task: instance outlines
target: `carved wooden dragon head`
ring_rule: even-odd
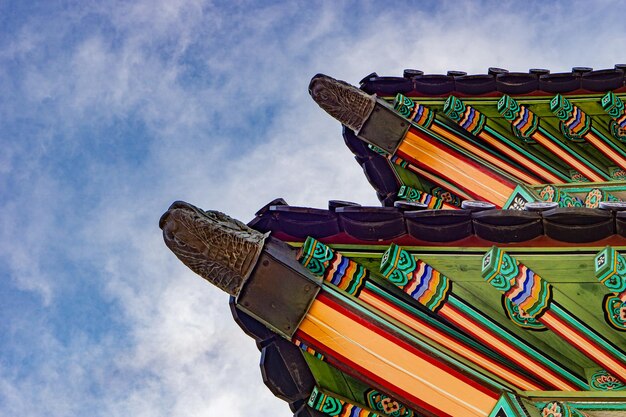
[[[236,296],[251,273],[262,250],[266,235],[252,229],[243,223],[217,211],[205,211],[185,202],[177,201],[172,204],[166,213],[161,217],[159,225],[163,232],[164,241],[170,250],[187,266],[196,273],[221,289],[232,295]]]

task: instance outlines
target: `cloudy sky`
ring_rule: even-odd
[[[307,96],[308,80],[319,71],[356,84],[365,74],[400,75],[406,67],[437,74],[451,69],[483,74],[490,65],[521,72],[536,66],[564,72],[575,66],[609,68],[626,60],[625,2],[521,2],[412,1],[385,8],[386,2],[292,2],[175,0],[97,1],[0,1],[0,366],[0,416],[290,416],[289,408],[262,385],[257,347],[230,318],[226,295],[191,273],[164,247],[157,221],[172,201],[180,199],[249,221],[256,210],[275,197],[284,197],[290,204],[324,207],[330,198],[377,204],[376,196],[341,140],[340,126],[325,115]]]

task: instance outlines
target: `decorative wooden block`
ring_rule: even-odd
[[[400,113],[401,115],[415,123],[425,128],[431,127],[430,126],[434,120],[435,112],[424,106],[401,94],[397,94],[393,103],[394,109]]]
[[[482,276],[493,286],[504,294],[510,301],[531,318],[536,319],[549,309],[552,296],[552,286],[531,270],[501,249],[495,246],[483,256]]]
[[[619,295],[626,291],[626,259],[614,249],[608,245],[595,256],[595,273],[598,280],[607,287],[607,289],[616,295]]]
[[[334,285],[352,295],[358,296],[366,280],[369,275],[369,271],[361,265],[337,252],[320,242],[311,237],[307,237],[305,242],[298,254],[298,261],[315,275],[322,277],[326,281]]]
[[[416,260],[414,256],[409,253],[395,244],[392,244],[382,257],[380,271],[384,277],[397,286],[410,296],[429,309],[436,312],[443,306],[451,290],[452,283],[447,277],[424,262],[420,260]]]
[[[514,133],[521,139],[527,142],[534,142],[532,136],[537,130],[539,126],[539,118],[526,107],[517,103],[518,102],[508,95],[505,95],[498,101],[497,106],[498,112],[508,121],[512,124]]]
[[[591,128],[591,120],[581,109],[574,105],[566,98],[560,94],[557,94],[550,102],[550,109],[561,122],[560,124],[562,133],[569,139],[576,141],[584,141],[584,135],[588,133]]]
[[[486,118],[484,115],[473,108],[464,104],[462,100],[454,96],[449,96],[447,100],[445,101],[443,110],[444,114],[461,126],[463,128],[474,135],[478,135],[482,131],[485,126]]]

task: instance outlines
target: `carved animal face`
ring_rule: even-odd
[[[314,101],[324,110],[340,122],[355,131],[359,130],[372,112],[376,101],[374,97],[347,83],[322,74],[317,74],[311,81],[309,85],[309,92]]]
[[[217,211],[205,211],[185,202],[178,201],[172,204],[166,213],[161,217],[159,225],[163,231],[163,238],[169,249],[187,266],[196,273],[218,287],[232,295],[237,295],[243,284],[250,274],[262,249],[265,235],[250,228],[243,223]]]

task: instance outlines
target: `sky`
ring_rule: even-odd
[[[0,327],[0,416],[208,416],[291,416],[289,408],[263,385],[256,346],[231,319],[227,295],[190,272],[164,245],[157,220],[173,201],[181,199],[206,209],[219,210],[246,222],[268,201],[282,196],[289,204],[324,208],[331,198],[378,206],[376,195],[342,141],[340,125],[319,109],[306,92],[310,78],[320,72],[355,84],[367,74],[400,75],[406,67],[439,74],[451,69],[484,74],[489,66],[518,71],[544,67],[558,73],[579,65],[602,69],[626,62],[626,4],[618,1],[509,2],[503,1],[411,1],[407,2],[138,0],[60,1],[0,0]]]

